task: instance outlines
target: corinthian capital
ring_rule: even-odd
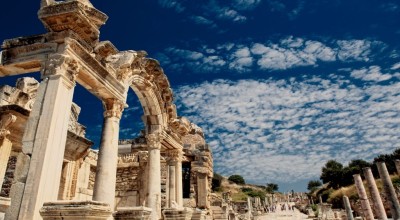
[[[146,135],[146,138],[148,146],[151,149],[159,149],[160,151],[161,147],[161,135],[158,133],[154,133]]]
[[[10,134],[10,131],[8,129],[9,126],[16,121],[17,117],[15,115],[9,114],[4,114],[6,115],[2,115],[0,121],[0,139],[2,139],[6,137],[6,136]]]
[[[122,113],[125,106],[125,103],[117,99],[107,99],[103,101],[103,105],[105,110],[104,112],[104,116],[105,118],[116,117],[120,119],[121,119]]]
[[[171,162],[181,162],[183,158],[182,159],[183,155],[183,151],[180,149],[172,149],[174,150],[169,150],[166,152],[167,160],[169,160]]]
[[[50,56],[49,57],[45,64],[43,72],[43,76],[45,77],[60,76],[64,78],[66,82],[70,83],[70,86],[73,86],[76,80],[78,74],[80,70],[80,66],[76,60],[66,55],[62,54],[54,54]]]

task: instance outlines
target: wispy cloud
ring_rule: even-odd
[[[321,63],[338,61],[342,63],[359,62],[370,62],[375,58],[376,54],[371,52],[375,47],[385,48],[385,43],[377,41],[353,39],[347,40],[323,41],[319,41],[300,38],[287,37],[275,42],[262,43],[254,42],[242,43],[238,44],[232,43],[228,43],[212,47],[204,45],[189,54],[187,50],[171,47],[166,49],[157,55],[161,62],[174,70],[178,70],[189,69],[193,72],[212,72],[223,69],[244,72],[252,70],[256,68],[263,70],[285,70],[297,67],[306,66],[317,66]],[[193,63],[193,57],[195,53],[198,61]]]
[[[175,10],[178,14],[179,13],[186,15],[189,19],[197,24],[210,26],[208,27],[213,28],[217,28],[220,21],[229,21],[233,23],[242,23],[246,22],[248,18],[242,13],[256,8],[260,4],[261,0],[233,0],[228,4],[225,2],[218,0],[207,0],[200,5],[195,4],[194,6],[190,1],[180,0],[159,0],[159,5],[162,7]]]
[[[248,181],[263,183],[272,179],[278,182],[294,182],[318,177],[321,168],[328,159],[335,159],[344,163],[354,159],[370,159],[378,154],[387,153],[400,146],[400,85],[399,81],[383,84],[374,81],[361,87],[343,76],[332,74],[327,77],[307,76],[285,80],[270,79],[266,80],[244,80],[238,81],[220,80],[189,86],[183,86],[175,90],[180,112],[202,127],[213,150],[216,171],[225,175],[242,174]],[[360,76],[363,80],[365,75],[381,73],[379,67],[370,67],[360,70],[362,74],[352,72],[353,77]]]

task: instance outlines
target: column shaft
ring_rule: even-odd
[[[176,170],[175,175],[176,173],[176,201],[178,205],[183,207],[183,191],[182,168],[182,163],[180,159],[181,158],[179,158],[175,166]]]
[[[11,206],[21,204],[19,211],[19,219],[29,220],[40,218],[39,210],[45,201],[53,201],[57,200],[66,141],[70,112],[74,88],[73,83],[59,75],[53,75],[42,81],[39,87],[39,91],[31,113],[26,126],[23,138],[23,153],[28,156],[32,154],[30,158],[30,163],[26,181],[23,187],[23,194],[22,201],[12,200]]]
[[[376,211],[377,217],[380,220],[387,220],[387,217],[383,203],[381,199],[380,194],[375,181],[374,177],[370,168],[368,166],[367,168],[363,168],[363,171],[371,197]]]
[[[161,215],[161,174],[160,169],[161,165],[160,164],[160,150],[154,148],[149,150],[148,167],[149,172],[148,175],[148,195],[147,199],[148,207],[153,209],[152,214],[152,220],[156,219],[160,219]]]
[[[173,201],[176,202],[176,179],[175,170],[175,166],[169,165],[168,176],[169,179],[168,184],[169,199],[168,203],[169,207],[172,207],[173,204],[172,203]]]
[[[355,183],[359,197],[360,203],[361,201],[361,206],[364,218],[367,220],[374,220],[374,218],[370,205],[365,189],[361,178],[359,174],[354,174],[356,175],[353,175]]]
[[[390,206],[391,213],[394,220],[399,220],[400,218],[400,206],[390,177],[385,164],[384,162],[378,162],[376,164],[378,168],[379,175],[382,181],[383,189],[389,202]]]
[[[5,137],[1,139],[0,140],[0,190],[1,192],[3,182],[4,182],[6,170],[7,170],[8,161],[11,153],[12,146],[12,142],[10,141]]]
[[[119,128],[119,124],[122,111],[122,104],[116,100],[106,100],[104,104],[106,110],[104,114],[105,118],[103,124],[102,136],[99,150],[94,188],[93,195],[93,200],[108,203],[113,211],[114,210],[115,198],[116,178],[118,159],[118,150]]]
[[[353,211],[351,209],[350,200],[349,202],[349,197],[345,196],[344,196],[343,197],[344,208],[346,209],[347,220],[352,220],[354,219],[353,215]]]

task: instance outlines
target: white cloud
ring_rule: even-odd
[[[173,0],[158,0],[158,2],[162,7],[166,8],[170,8],[175,10],[176,12],[181,13],[185,10],[185,8],[179,1]]]
[[[218,80],[191,86],[183,86],[175,90],[180,112],[202,127],[213,150],[216,171],[226,175],[241,174],[249,181],[261,183],[273,179],[280,182],[293,182],[318,177],[321,168],[328,159],[335,159],[343,163],[360,158],[368,160],[382,153],[388,153],[399,147],[400,131],[400,82],[394,82],[383,85],[371,83],[361,87],[339,75],[331,75],[327,78],[309,77],[299,79],[279,80],[273,79],[256,81],[252,80],[231,81],[227,80]],[[380,73],[380,69],[374,66],[366,69],[366,74]]]
[[[357,69],[359,70],[353,70],[351,73],[351,77],[358,79],[360,79],[366,81],[375,81],[377,82],[384,81],[388,80],[392,78],[392,75],[390,74],[383,74],[381,71],[381,67],[377,66],[372,66],[368,68]]]
[[[254,67],[263,70],[285,70],[298,67],[311,66],[317,66],[322,63],[327,62],[336,62],[338,61],[343,63],[360,62],[368,63],[373,61],[379,52],[375,54],[370,53],[375,47],[386,48],[385,44],[379,41],[359,40],[339,40],[327,42],[298,38],[287,37],[275,42],[264,43],[254,42],[250,42],[238,44],[232,43],[227,43],[213,47],[204,45],[196,51],[191,51],[189,54],[187,50],[176,48],[167,48],[158,58],[165,61],[177,70],[184,68],[190,69],[194,72],[200,72],[204,73],[205,69],[198,66],[204,66],[203,62],[193,63],[193,58],[201,58],[209,60],[213,57],[217,57],[219,62],[207,63],[209,72],[222,69],[231,70],[236,70],[239,72],[248,72]],[[394,65],[391,69],[400,68],[399,65]]]

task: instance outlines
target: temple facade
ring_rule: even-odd
[[[99,41],[100,28],[109,17],[97,9],[87,0],[68,0],[64,1],[42,0],[38,15],[48,32],[38,35],[5,40],[0,51],[0,77],[22,75],[14,87],[5,85],[0,88],[0,219],[13,220],[66,219],[210,219],[211,179],[213,175],[213,160],[210,148],[206,143],[202,129],[177,113],[168,79],[158,61],[147,57],[144,51],[120,51],[109,41]],[[93,142],[85,137],[86,128],[78,122],[81,108],[72,102],[75,87],[77,83],[100,100],[103,106],[104,117],[99,150],[92,150]],[[138,97],[144,112],[143,119],[145,128],[137,138],[130,140],[119,140],[119,123],[125,107],[129,88],[133,90]],[[23,74],[40,72],[40,82]]]

